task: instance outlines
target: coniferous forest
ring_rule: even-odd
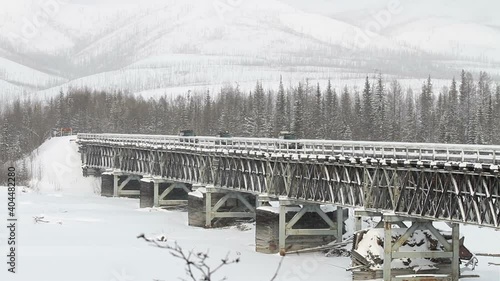
[[[146,100],[142,97],[120,92],[110,93],[79,89],[60,94],[58,98],[45,101],[16,101],[1,112],[2,126],[0,133],[0,143],[4,149],[0,150],[0,161],[4,163],[22,158],[36,148],[46,139],[51,136],[54,129],[71,127],[75,132],[158,134],[176,134],[183,129],[193,129],[197,135],[215,135],[218,131],[227,130],[234,136],[251,137],[276,137],[280,131],[286,130],[295,132],[299,138],[312,138],[321,139],[482,144],[500,144],[500,86],[493,83],[487,73],[481,72],[478,78],[463,70],[461,76],[450,81],[448,87],[441,89],[434,88],[430,77],[423,84],[419,93],[404,88],[396,81],[385,81],[380,73],[376,78],[366,78],[365,86],[358,91],[347,86],[337,92],[330,83],[325,89],[305,81],[286,89],[281,81],[277,91],[265,90],[259,82],[250,93],[241,91],[238,87],[230,86],[223,87],[219,93],[189,93]]]

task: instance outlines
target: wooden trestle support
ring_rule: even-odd
[[[384,213],[356,210],[355,213],[355,226],[356,230],[361,230],[361,217],[380,217],[381,219],[375,228],[384,228],[383,245],[384,249],[382,277],[384,281],[420,281],[427,280],[458,281],[460,277],[460,247],[459,224],[455,223],[449,223],[452,230],[451,242],[442,235],[440,231],[435,228],[431,220],[404,217],[389,213]],[[451,260],[451,265],[444,268],[439,268],[439,274],[399,274],[391,266],[393,259],[416,259],[423,258],[434,259],[438,259],[442,258]],[[429,231],[432,235],[443,247],[443,251],[403,251],[399,248],[414,234],[416,230],[424,230]],[[407,230],[402,235],[394,239],[393,232],[393,225]],[[404,222],[411,222],[409,228]]]
[[[301,203],[300,206],[296,200],[280,199],[279,202],[279,252],[283,257],[287,251],[286,239],[291,236],[297,235],[306,236],[334,236],[337,242],[342,242],[343,231],[344,213],[342,208],[337,207],[336,216],[336,222],[329,218],[325,212],[321,209],[319,204],[313,204]],[[304,229],[294,228],[298,221],[308,212],[318,214],[327,225],[327,228],[310,228]],[[292,209],[296,209],[297,207],[301,209],[287,222],[287,213]]]
[[[250,203],[248,199],[239,192],[228,190],[220,189],[212,187],[206,187],[205,209],[205,227],[210,228],[212,227],[212,223],[215,218],[248,218],[255,219],[255,207]],[[221,207],[227,203],[229,199],[233,199],[242,203],[246,210],[240,211],[222,211]],[[213,205],[212,194],[214,193],[223,193],[223,196]]]
[[[191,185],[179,182],[174,182],[170,180],[162,179],[158,178],[146,177],[141,180],[141,207],[151,207],[174,206],[184,205],[188,204],[187,195],[191,191]]]
[[[109,172],[102,173],[101,195],[109,197],[136,197],[140,196],[140,184],[139,182],[142,177],[138,175],[134,175],[125,173],[118,171],[113,171]]]

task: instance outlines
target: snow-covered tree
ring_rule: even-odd
[[[294,112],[294,120],[293,125],[294,131],[297,136],[297,137],[302,138],[304,134],[303,132],[304,130],[304,94],[305,96],[303,85],[302,83],[299,83],[295,93]]]
[[[384,83],[381,74],[379,73],[376,84],[375,89],[375,93],[373,105],[374,107],[374,119],[373,140],[381,141],[387,138],[387,131],[389,123],[387,123],[386,110],[386,92],[384,87]]]
[[[281,131],[282,131],[286,130],[288,126],[287,125],[286,106],[286,102],[285,91],[283,85],[282,79],[280,76],[280,82],[276,100],[275,121],[275,127],[274,134],[276,135]]]
[[[364,133],[362,138],[366,140],[373,140],[374,133],[373,130],[373,120],[374,116],[373,107],[373,101],[371,88],[368,76],[367,75],[363,91],[362,100],[363,105],[362,110],[363,108],[363,123],[362,128]]]

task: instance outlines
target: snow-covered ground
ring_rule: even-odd
[[[152,236],[164,235],[171,241],[176,241],[187,250],[204,251],[208,250],[213,264],[217,263],[229,253],[231,257],[241,257],[241,263],[228,266],[221,271],[220,278],[227,276],[229,280],[270,280],[280,260],[278,255],[259,254],[254,251],[254,230],[242,231],[235,228],[227,229],[201,229],[187,226],[187,213],[179,211],[162,211],[147,209],[139,209],[137,200],[129,199],[103,198],[96,195],[85,195],[67,194],[62,191],[22,194],[18,199],[19,218],[18,241],[18,274],[12,275],[7,272],[4,262],[0,274],[0,280],[16,281],[20,280],[33,281],[101,280],[105,281],[174,280],[184,276],[183,261],[171,256],[168,251],[151,246],[135,237],[141,233]],[[278,280],[294,280],[286,278],[303,274],[304,278],[296,280],[329,280],[331,275],[342,276],[342,280],[349,280],[350,274],[342,269],[349,265],[349,258],[327,258],[316,255],[286,256]],[[35,223],[33,216],[43,216],[48,223]],[[0,201],[6,206],[4,191]],[[5,228],[1,229],[2,242],[5,237]],[[5,244],[1,246],[2,254],[7,252]],[[3,212],[0,221],[6,221]],[[119,279],[124,273],[128,278]],[[295,273],[297,269],[302,271]]]
[[[139,209],[138,199],[110,198],[101,197],[94,191],[99,188],[99,181],[82,177],[76,145],[70,141],[72,137],[52,138],[42,146],[34,157],[36,165],[42,166],[32,184],[37,191],[23,192],[19,188],[17,206],[19,223],[17,235],[18,249],[18,266],[16,275],[7,272],[7,266],[4,261],[0,267],[0,281],[69,281],[73,280],[112,281],[174,280],[184,276],[183,262],[171,256],[168,251],[151,246],[135,237],[143,232],[150,237],[165,235],[169,241],[176,241],[186,250],[208,251],[214,265],[229,253],[231,257],[240,257],[242,262],[223,268],[217,280],[227,275],[228,280],[270,280],[280,261],[280,256],[256,253],[254,249],[254,227],[244,232],[236,228],[218,229],[204,229],[187,226],[187,213],[182,211],[167,211],[155,209]],[[287,255],[276,280],[290,281],[303,280],[351,280],[351,274],[344,269],[350,265],[350,258],[327,257],[317,254]],[[466,244],[472,252],[500,253],[500,232],[489,229],[466,226],[460,229],[466,237]],[[469,280],[500,280],[500,267],[488,266],[488,262],[500,262],[498,259],[480,257],[476,273],[482,277]],[[0,255],[7,255],[6,229],[3,225],[0,229]],[[0,187],[0,208],[7,209],[7,190]],[[0,222],[6,223],[6,212],[1,211]],[[35,223],[34,217],[43,217],[43,222]]]

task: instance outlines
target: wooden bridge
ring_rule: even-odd
[[[364,213],[374,213],[386,217],[386,230],[390,232],[391,225],[397,221],[410,220],[422,226],[422,221],[443,221],[454,225],[454,241],[445,248],[451,252],[444,256],[451,257],[457,253],[458,223],[472,224],[491,228],[500,229],[500,146],[406,143],[394,143],[312,140],[285,140],[258,138],[233,138],[98,134],[77,134],[84,167],[111,171],[117,173],[206,186],[223,191],[253,194],[260,198],[278,198],[281,204],[332,204],[340,208],[361,208]],[[295,231],[280,217],[280,249],[284,248],[288,230],[292,236]],[[207,203],[207,226],[214,214],[211,204]],[[388,242],[385,255],[404,256],[401,252],[396,255]],[[454,268],[453,279],[458,278],[457,268]],[[120,186],[115,183],[115,195]],[[390,263],[384,268],[390,272]],[[337,240],[341,233],[337,227]],[[334,223],[325,218],[328,225]]]
[[[81,146],[83,164],[91,168],[112,169],[139,175],[156,176],[181,182],[211,185],[220,188],[273,196],[279,196],[306,202],[329,203],[346,207],[362,207],[367,210],[393,212],[399,215],[453,222],[473,224],[500,229],[500,179],[499,174],[500,146],[481,146],[405,143],[389,143],[301,140],[296,141],[268,139],[197,137],[130,135],[92,134],[78,134],[78,141]],[[289,148],[300,142],[303,146],[298,149]]]

